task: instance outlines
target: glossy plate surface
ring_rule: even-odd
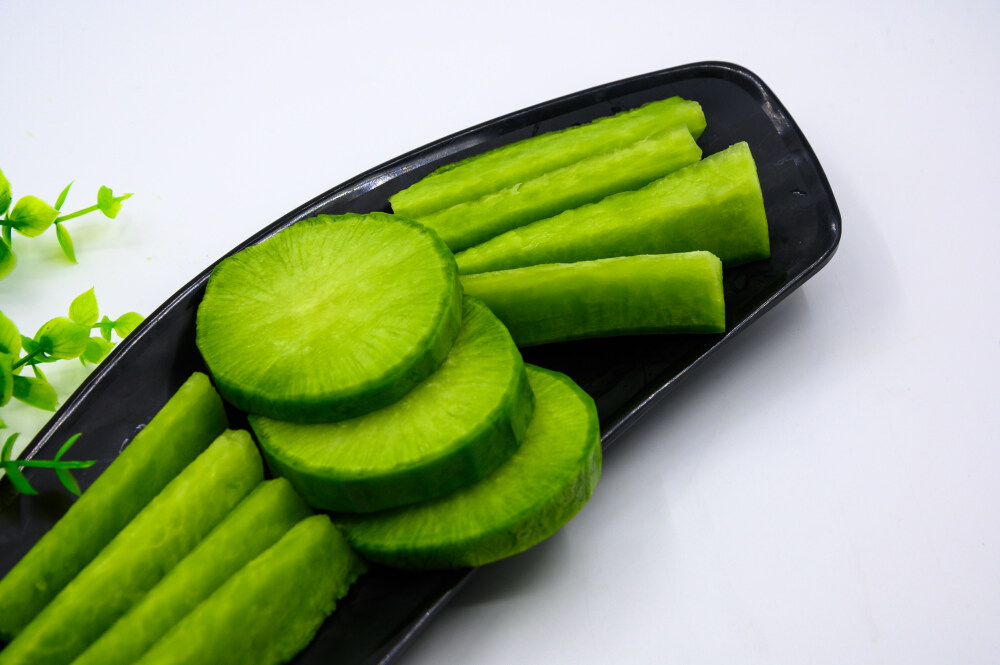
[[[650,336],[577,341],[526,349],[525,361],[567,373],[597,400],[605,449],[688,372],[814,274],[832,257],[841,235],[840,216],[832,193],[814,153],[785,109],[761,80],[743,68],[725,63],[698,63],[647,74],[576,93],[511,114],[439,140],[360,175],[292,211],[233,250],[253,244],[299,220],[322,213],[389,211],[388,197],[440,165],[545,131],[559,129],[677,94],[701,102],[709,125],[699,141],[707,156],[746,139],[758,166],[770,231],[772,258],[727,271],[724,277],[728,333],[720,335]],[[71,453],[74,459],[100,459],[95,467],[75,474],[85,488],[193,371],[205,369],[194,343],[195,312],[211,267],[169,299],[91,375],[32,442],[24,457],[51,458],[63,441],[76,432],[83,434]],[[428,621],[462,587],[472,570],[413,574],[377,568],[361,578],[309,646],[293,663],[383,663],[394,659]],[[6,573],[67,508],[72,497],[60,486],[54,474],[30,470],[25,473],[41,495],[19,498],[5,478],[0,485],[0,576]],[[232,427],[247,427],[242,413],[230,412]]]

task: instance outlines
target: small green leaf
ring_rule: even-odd
[[[77,263],[72,239],[68,231],[62,223],[55,223],[57,238],[59,244],[67,258],[73,263]]]
[[[0,172],[0,215],[6,212],[12,200],[12,189],[8,180],[1,170]]]
[[[114,331],[122,338],[124,338],[133,332],[136,327],[144,320],[143,316],[135,312],[129,312],[119,317],[114,322]]]
[[[21,337],[14,323],[0,311],[0,352],[10,354],[15,356],[20,352],[21,346]]]
[[[2,235],[3,240],[7,243],[8,247],[12,247],[11,226],[4,224],[0,226],[0,235]]]
[[[4,464],[3,467],[6,471],[9,479],[14,486],[20,493],[28,495],[34,495],[38,492],[32,488],[18,466],[14,463],[9,464]]]
[[[80,437],[82,433],[76,433],[66,440],[55,455],[54,460],[57,461],[61,460],[62,457],[72,446]]]
[[[94,289],[93,287],[76,297],[72,302],[69,309],[69,318],[75,322],[88,327],[92,326],[98,321],[99,311]]]
[[[43,380],[47,382],[47,378],[40,368],[37,364],[31,364],[32,371],[36,378]]]
[[[106,340],[110,342],[113,329],[114,329],[114,322],[110,318],[105,315],[98,324],[102,337]]]
[[[90,335],[89,327],[82,325],[64,317],[56,317],[45,323],[36,333],[35,338],[43,352],[57,359],[70,359],[79,357],[85,351]]]
[[[57,466],[56,471],[57,476],[64,486],[72,493],[77,496],[81,496],[82,492],[76,480],[68,469]]]
[[[0,352],[0,407],[6,405],[9,401],[13,393],[13,379],[14,375],[12,366],[15,361],[15,356]]]
[[[13,397],[31,406],[50,411],[55,411],[58,403],[58,399],[54,389],[48,382],[35,378],[17,376],[13,377]]]
[[[4,279],[16,268],[17,262],[17,257],[12,248],[7,241],[0,239],[0,280]],[[11,227],[3,226],[5,231]]]
[[[120,204],[115,201],[112,190],[105,186],[101,186],[98,191],[97,204],[102,213],[110,218],[114,218],[120,210]]]
[[[51,225],[58,216],[58,211],[40,198],[31,195],[20,198],[8,215],[8,219],[14,230],[23,235],[33,237],[40,235]]]
[[[11,458],[13,446],[20,433],[14,433],[7,438],[0,452],[0,462],[8,462]]]
[[[4,429],[7,427],[3,420],[1,418],[0,420],[0,429]]]
[[[114,346],[114,344],[99,336],[92,336],[89,341],[85,351],[80,359],[96,365],[103,360]]]
[[[57,211],[61,210],[62,205],[63,205],[68,194],[73,184],[72,180],[62,191],[58,197],[54,206]]]
[[[115,198],[111,189],[105,186],[101,186],[98,193],[97,204],[102,213],[108,217],[114,219],[117,215],[121,208],[121,202],[132,196],[132,194],[128,193]]]
[[[21,346],[25,353],[26,354],[30,354],[36,351],[39,347],[38,343],[31,338],[21,335]]]

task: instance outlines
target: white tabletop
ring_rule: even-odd
[[[19,195],[32,193],[52,200],[69,180],[76,180],[65,209],[90,205],[100,184],[135,193],[115,222],[96,216],[70,222],[80,265],[63,260],[53,233],[18,243],[20,267],[0,285],[0,308],[28,334],[92,285],[108,314],[151,310],[217,257],[290,209],[363,170],[444,135],[540,101],[635,74],[700,60],[734,61],[756,72],[786,105],[819,156],[841,208],[844,232],[839,251],[825,269],[687,379],[610,450],[596,494],[580,515],[552,539],[521,556],[484,568],[400,660],[404,663],[1000,663],[1000,333],[997,191],[1000,3],[764,3],[489,3],[210,3],[186,2],[3,3],[0,7],[0,166]],[[0,415],[25,443],[46,418],[39,412],[7,406]],[[84,374],[76,364],[52,373],[64,399]]]

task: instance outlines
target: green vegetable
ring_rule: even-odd
[[[273,472],[288,478],[311,505],[330,511],[369,512],[437,497],[484,477],[512,454],[523,437],[534,405],[520,355],[503,324],[480,302],[466,298],[461,332],[441,368],[396,402],[380,410],[349,420],[328,424],[300,425],[251,416],[250,421]]]
[[[205,537],[262,478],[262,462],[255,446],[246,431],[229,431],[222,434],[139,512],[114,538],[0,653],[0,665],[57,665],[71,662],[130,608]]]
[[[481,481],[437,499],[371,515],[338,515],[338,524],[354,549],[367,559],[390,566],[414,569],[446,568],[481,565],[521,552],[551,535],[577,513],[590,497],[600,475],[601,453],[598,420],[594,401],[566,376],[526,364],[528,377],[535,396],[535,411],[521,446],[502,466]]]
[[[463,287],[468,294],[484,301],[508,328],[515,342],[522,347],[571,339],[645,333],[725,332],[725,315],[721,261],[709,252],[691,252],[679,254],[633,256],[562,264],[550,264],[462,276]]]
[[[636,189],[701,159],[701,151],[686,127],[681,126],[642,140],[611,152],[595,155],[474,200],[464,202],[415,219],[439,234],[452,251],[464,250],[505,232],[576,207],[595,202],[617,192]]]
[[[389,198],[395,213],[407,217],[418,218],[465,201],[476,199],[587,158],[616,150],[679,125],[685,125],[695,139],[700,136],[706,125],[704,115],[699,104],[675,96],[609,117],[600,118],[588,124],[543,134],[498,148],[442,167],[412,186]]]
[[[221,262],[213,272],[198,310],[196,341],[224,397],[242,410],[278,419],[299,422],[328,422],[357,416],[395,402],[441,365],[458,332],[462,308],[461,289],[452,255],[438,237],[422,226],[380,212],[366,215],[322,216],[301,222]]]
[[[365,569],[365,565],[353,552],[325,515],[317,515],[301,521],[273,546],[245,566],[175,626],[138,661],[138,665],[230,665],[272,665],[286,662],[307,645],[323,621],[334,609],[337,601],[345,595],[349,587]]]
[[[495,271],[547,263],[563,263],[642,254],[664,254],[701,250],[713,252],[728,267],[768,257],[770,253],[767,224],[760,186],[752,156],[746,143],[739,143],[723,151],[656,181],[637,191],[615,194],[597,203],[564,212],[558,215],[505,233],[457,255],[459,270],[464,274]]]
[[[226,419],[222,403],[205,375],[195,373],[178,391],[56,524],[0,582],[0,635],[7,641],[19,633],[79,571],[83,569],[146,504],[223,431]]]
[[[78,658],[73,661],[73,665],[131,665],[171,628],[241,568],[275,543],[296,524],[312,513],[285,479],[262,482],[185,558]]]

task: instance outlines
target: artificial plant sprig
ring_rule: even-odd
[[[61,209],[72,186],[72,182],[61,191],[54,205],[50,205],[42,199],[32,195],[23,196],[10,208],[13,199],[11,184],[0,170],[0,224],[0,280],[10,274],[16,266],[17,259],[13,246],[12,230],[25,237],[35,237],[42,234],[51,226],[55,226],[57,241],[70,262],[77,263],[72,237],[63,222],[100,210],[108,218],[114,219],[120,210],[123,201],[131,197],[131,192],[116,197],[110,188],[102,185],[98,191],[96,204],[67,214],[61,214]]]
[[[73,299],[66,317],[56,317],[43,324],[32,338],[21,335],[13,322],[0,311],[0,409],[13,398],[37,408],[54,411],[58,404],[58,397],[38,365],[76,358],[84,365],[100,363],[113,347],[112,332],[123,338],[132,332],[144,318],[136,312],[129,312],[113,320],[106,316],[101,318],[95,293],[92,288]],[[33,377],[20,376],[20,372],[27,366],[32,367]],[[92,335],[92,331],[98,331],[99,335]],[[5,424],[0,419],[0,429]]]
[[[95,464],[96,460],[78,461],[65,461],[61,459],[80,436],[79,433],[72,436],[60,447],[53,460],[23,460],[11,459],[12,448],[19,434],[15,433],[8,437],[0,453],[0,467],[4,470],[16,489],[23,494],[37,494],[36,490],[31,486],[22,472],[22,468],[53,468],[62,484],[75,495],[80,496],[81,492],[79,485],[71,473],[71,469],[89,468]]]

